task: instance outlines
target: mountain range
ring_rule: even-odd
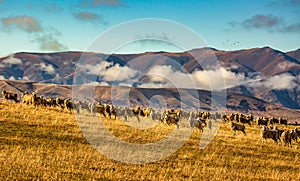
[[[289,52],[283,52],[267,47],[230,51],[225,51],[209,48],[194,49],[189,51],[179,53],[161,52],[149,52],[137,54],[114,54],[110,55],[91,52],[68,52],[46,53],[36,53],[22,52],[13,54],[0,58],[0,76],[2,88],[7,87],[9,83],[15,86],[20,81],[25,88],[19,90],[32,90],[33,85],[41,84],[44,88],[48,95],[52,96],[64,94],[57,92],[49,92],[46,87],[61,87],[55,91],[59,91],[70,90],[69,86],[72,85],[117,86],[131,87],[132,90],[138,90],[139,93],[145,91],[150,90],[159,92],[160,89],[169,92],[175,88],[182,89],[195,89],[202,92],[219,91],[226,92],[227,98],[227,104],[231,109],[245,109],[239,106],[241,99],[252,100],[259,99],[261,104],[271,104],[275,106],[280,106],[296,110],[300,108],[300,49]],[[135,102],[147,102],[148,97],[142,96]],[[257,107],[252,110],[259,110],[264,111],[267,106]],[[235,98],[238,103],[234,104],[230,107],[230,101],[233,103]],[[109,99],[102,96],[101,99]],[[246,111],[252,109],[248,107]]]

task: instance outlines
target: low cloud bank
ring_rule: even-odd
[[[286,73],[269,77],[264,77],[258,73],[251,77],[247,77],[244,73],[234,73],[231,68],[220,67],[215,69],[203,70],[196,70],[193,72],[188,74],[176,69],[170,65],[156,65],[152,67],[146,72],[141,72],[138,70],[133,69],[128,66],[123,66],[109,62],[102,62],[95,65],[85,65],[80,68],[85,70],[87,74],[93,75],[97,77],[97,81],[93,80],[93,84],[108,85],[114,85],[119,86],[123,85],[144,88],[185,88],[211,90],[221,90],[241,85],[256,88],[274,89],[278,90],[287,89],[292,89],[300,87],[300,75],[296,76]]]
[[[22,64],[22,60],[14,57],[15,56],[10,55],[12,56],[10,56],[2,61],[2,63],[12,64],[13,65]]]

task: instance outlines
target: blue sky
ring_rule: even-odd
[[[145,1],[131,0],[81,0],[65,1],[45,0],[41,1],[31,0],[0,0],[0,56],[22,51],[37,52],[76,51],[78,50],[83,51],[100,35],[121,23],[138,19],[149,18],[159,18],[174,21],[184,25],[195,32],[211,47],[223,50],[232,50],[268,46],[284,52],[294,50],[300,48],[300,0],[288,0],[284,1],[276,0],[272,1],[262,0],[225,0],[227,1],[217,0],[204,1],[198,0],[149,0]],[[136,43],[128,46],[118,52],[127,53],[150,51],[176,51],[177,49],[165,43],[161,43],[144,45]],[[169,39],[167,32],[162,38]],[[115,41],[112,36],[111,41]]]

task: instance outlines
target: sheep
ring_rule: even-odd
[[[282,117],[279,117],[279,124],[282,124],[287,125],[287,119],[283,119]]]
[[[203,112],[205,111],[198,113],[198,115],[200,119],[205,120],[209,118],[210,117],[210,113],[208,112]]]
[[[79,101],[80,109],[84,114],[84,111],[88,113],[90,113],[91,112],[89,103],[86,101]]]
[[[113,114],[114,118],[115,119],[116,119],[116,115],[117,117],[115,109],[113,105],[105,104],[104,105],[105,111],[109,116],[111,120],[111,117]]]
[[[281,138],[281,139],[284,143],[285,146],[291,146],[292,142],[292,133],[289,131],[287,130],[283,132]]]
[[[3,98],[7,100],[13,100],[16,104],[18,102],[17,98],[17,94],[11,93],[4,90],[1,92]]]
[[[161,121],[162,122],[168,125],[174,124],[178,127],[176,128],[179,129],[179,122],[180,120],[178,116],[174,115],[170,114],[172,115],[164,115],[164,116]]]
[[[36,107],[41,105],[46,106],[46,99],[43,98],[43,96],[36,96],[34,93],[33,96],[33,105],[36,106]]]
[[[64,109],[64,100],[58,97],[56,99],[56,105],[61,108]]]
[[[136,106],[135,108],[131,108],[125,107],[125,114],[126,114],[125,118],[126,122],[129,118],[130,117],[136,117],[138,121],[139,122],[140,122],[139,113],[140,115],[140,110],[141,110],[140,106]]]
[[[88,103],[88,108],[89,106],[90,113],[94,115],[97,111],[96,106],[97,103],[95,102],[92,102]]]
[[[192,129],[196,127],[197,128],[202,132],[203,132],[203,124],[202,126],[203,122],[199,119],[195,119],[193,113],[194,112],[190,112],[190,116],[189,116],[188,120],[190,124],[190,128]]]
[[[261,132],[261,136],[263,140],[264,143],[266,140],[267,139],[271,139],[275,142],[273,143],[278,143],[278,131],[276,130],[270,130],[264,125],[263,124]]]
[[[291,139],[295,141],[296,143],[299,135],[298,134],[298,129],[296,128],[293,130],[291,130]]]
[[[23,92],[21,96],[22,100],[22,103],[29,104],[33,104],[34,102],[34,100],[35,94],[31,94],[25,91],[26,92]]]
[[[245,129],[245,125],[240,124],[236,123],[235,123],[232,121],[231,120],[228,124],[230,125],[232,130],[234,131],[234,135],[236,135],[236,131],[240,131],[244,133],[245,136],[246,134]]]
[[[274,117],[273,117],[269,119],[269,124],[278,124],[279,123],[279,119]]]
[[[141,109],[139,114],[144,117],[149,117],[151,112],[152,112],[152,108],[148,108],[144,109]]]
[[[116,115],[119,117],[123,117],[126,122],[127,120],[126,110],[125,107],[118,106],[114,108],[115,110]]]
[[[242,114],[239,115],[239,120],[237,120],[241,123],[245,124],[245,123],[250,125],[251,127],[251,123],[253,120],[253,116],[252,115],[248,116],[246,116]]]
[[[96,106],[97,112],[101,115],[102,113],[103,117],[106,117],[105,110],[105,109],[104,105],[98,102],[95,106]]]
[[[233,114],[228,115],[225,114],[222,116],[222,120],[225,122],[233,121]]]
[[[65,99],[64,102],[64,107],[68,109],[67,110],[70,112],[73,110],[75,110],[78,115],[79,113],[79,108],[78,104],[76,104],[70,99]]]
[[[256,120],[258,126],[261,125],[268,126],[268,120],[266,118],[262,117],[258,117]]]
[[[181,119],[189,120],[188,119],[190,115],[190,112],[184,111],[182,109],[180,117],[181,117]]]
[[[275,129],[278,133],[278,140],[282,139],[281,138],[281,136],[284,131],[285,130],[281,130],[276,127],[278,126],[274,126],[273,129],[274,131]]]
[[[155,120],[161,120],[161,114],[158,112],[154,110],[152,110],[150,114],[150,118],[154,121]]]
[[[46,101],[46,105],[49,107],[55,106],[56,102],[53,98],[47,98]]]

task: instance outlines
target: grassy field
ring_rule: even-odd
[[[34,180],[95,180],[99,179],[118,180],[201,180],[281,180],[300,180],[300,143],[293,143],[292,148],[286,147],[281,143],[276,145],[270,140],[263,144],[260,138],[260,129],[256,126],[246,126],[246,136],[239,132],[235,137],[227,124],[222,124],[217,135],[210,145],[203,150],[199,149],[199,142],[202,134],[196,130],[185,144],[171,156],[153,163],[143,164],[127,164],[110,159],[96,151],[86,140],[80,130],[74,115],[52,108],[38,108],[2,101],[0,105],[0,180],[23,180],[27,179]],[[135,143],[149,143],[160,139],[169,134],[172,128],[160,124],[153,128],[144,130],[132,129],[120,120],[112,121],[103,119],[104,123],[110,131],[123,140]],[[292,129],[291,125],[284,129]]]

